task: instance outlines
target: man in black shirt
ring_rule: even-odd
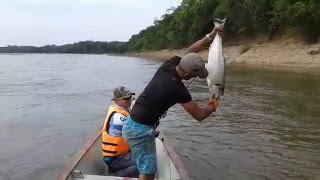
[[[130,146],[133,156],[135,157],[140,174],[139,179],[153,179],[157,169],[156,151],[155,142],[155,128],[158,124],[161,117],[165,114],[168,109],[177,103],[181,104],[185,110],[191,114],[195,119],[199,121],[203,120],[212,114],[216,109],[219,103],[214,99],[210,100],[207,106],[201,108],[192,99],[190,94],[182,81],[197,77],[204,79],[208,76],[208,72],[205,66],[205,62],[197,53],[212,42],[213,38],[218,31],[221,36],[223,30],[214,28],[212,32],[208,34],[203,38],[190,46],[183,57],[175,56],[166,61],[159,67],[154,76],[136,101],[130,114],[123,126],[123,136]]]

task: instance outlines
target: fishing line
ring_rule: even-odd
[[[186,87],[187,89],[197,77],[194,77]]]
[[[197,77],[194,77],[186,87],[187,89]],[[220,97],[220,95],[213,95],[212,99],[214,99],[218,100]]]

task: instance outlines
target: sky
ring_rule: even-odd
[[[173,7],[177,7],[181,2],[181,0],[0,0],[0,46],[15,45],[30,45],[34,46],[53,45],[51,44],[59,45],[81,41],[89,40],[96,41],[125,41],[129,40],[131,36],[140,32],[140,31],[153,24],[154,20],[159,18],[166,13],[167,9]]]

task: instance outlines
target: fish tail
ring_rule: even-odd
[[[213,21],[215,26],[215,27],[219,27],[223,28],[226,21],[226,18],[222,19],[216,18],[215,17]]]

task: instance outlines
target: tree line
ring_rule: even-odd
[[[86,54],[94,54],[115,53],[122,53],[126,51],[126,43],[124,42],[116,42],[118,41],[111,42],[89,41],[81,41],[81,42],[70,44],[63,45],[59,46],[53,45],[49,45],[40,47],[28,46],[14,46],[0,47],[0,53],[65,53]]]
[[[314,43],[320,38],[320,0],[183,0],[180,6],[168,10],[159,20],[155,20],[153,25],[141,31],[137,34],[132,36],[128,43],[128,51],[160,50],[166,48],[176,49],[183,48],[194,42],[212,30],[213,26],[212,18],[217,17],[221,19],[227,18],[226,26],[225,30],[226,38],[236,40],[242,38],[252,37],[256,35],[264,35],[270,39],[278,32],[286,30],[290,33],[296,33],[304,35],[306,42]]]
[[[153,24],[145,29],[134,35],[126,42],[100,42],[86,41],[60,46],[51,45],[51,46],[36,47],[24,46],[25,47],[11,46],[0,48],[0,52],[7,52],[56,53],[122,53],[127,51],[134,52],[153,50],[159,50],[167,48],[172,49],[184,48],[199,39],[212,30],[214,17],[223,18],[227,18],[224,41],[232,40],[235,41],[244,38],[253,37],[257,35],[263,35],[271,39],[276,34],[281,31],[286,31],[293,34],[302,34],[307,42],[312,43],[319,41],[320,37],[320,0],[183,0],[181,4],[176,8],[171,8],[159,19],[155,20]]]

